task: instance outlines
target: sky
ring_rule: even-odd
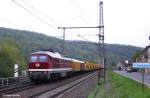
[[[63,30],[57,28],[60,27],[77,27],[82,26],[80,27],[93,26],[98,26],[99,24],[99,4],[100,0],[0,0],[0,27],[4,27],[23,30],[33,31],[56,37],[61,38],[63,33],[62,34]],[[104,6],[103,10],[104,16],[104,27],[105,39],[105,43],[115,44],[119,44],[132,45],[140,47],[144,47],[150,44],[149,35],[150,37],[150,11],[149,13],[150,5],[149,7],[150,1],[148,0],[103,0]],[[89,41],[96,42],[98,42],[98,38],[97,34],[99,33],[99,29],[67,29],[66,32],[66,39],[69,40],[80,40],[85,41],[85,39]],[[84,37],[84,39],[79,37],[79,35],[83,37]]]

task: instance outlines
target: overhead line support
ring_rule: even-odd
[[[65,56],[65,30],[68,29],[80,29],[93,28],[103,28],[103,26],[92,26],[90,27],[58,27],[58,29],[63,29],[63,41],[62,52]]]
[[[105,66],[106,68],[105,62],[106,64],[105,51],[104,36],[104,26],[103,11],[103,1],[100,1],[99,16],[99,26],[103,28],[99,28],[99,64],[100,64],[102,68],[99,69],[98,79],[98,83],[100,86],[100,80],[102,76],[104,80],[105,83],[105,75],[106,77],[105,72],[105,68],[106,70]]]
[[[91,28],[103,28],[103,26],[92,26],[94,27],[90,26],[92,27],[58,27],[58,29],[78,29]]]

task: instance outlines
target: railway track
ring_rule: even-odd
[[[60,95],[67,90],[68,90],[78,85],[85,80],[91,77],[97,73],[95,72],[89,72],[91,73],[87,73],[77,76],[67,79],[66,79],[59,81],[53,81],[50,83],[40,84],[36,85],[30,84],[32,85],[16,88],[13,89],[8,92],[5,92],[4,96],[3,94],[4,98],[8,98],[5,96],[12,96],[16,95],[19,96],[15,98],[36,98],[34,97],[39,98],[54,98]]]
[[[60,97],[64,95],[63,94],[72,90],[78,86],[83,82],[88,79],[94,76],[96,73],[91,73],[93,74],[90,74],[77,80],[76,80],[69,83],[64,84],[66,85],[62,85],[56,88],[50,90],[46,92],[44,92],[40,94],[34,95],[31,97],[29,98],[62,98]]]
[[[27,83],[26,83],[18,85],[14,85],[6,87],[0,89],[0,96],[4,96],[10,93],[17,92],[23,90],[29,89],[34,87],[35,85],[33,83],[29,82]]]

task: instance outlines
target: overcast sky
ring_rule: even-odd
[[[3,27],[18,29],[25,30],[34,31],[45,34],[51,36],[62,36],[62,30],[58,30],[57,27],[60,26],[98,26],[99,22],[99,4],[100,0],[12,0],[0,0],[0,26]],[[143,47],[147,46],[150,42],[147,37],[150,35],[150,11],[149,13],[150,5],[149,7],[150,1],[148,0],[104,0],[104,15],[105,37],[105,41],[106,43],[131,45]],[[89,40],[90,41],[98,42],[98,37],[94,35],[98,34],[98,30],[96,29],[76,29],[74,30],[66,30],[66,38],[69,40],[84,40],[77,36],[78,35],[90,35],[88,36],[82,36],[85,38]],[[18,6],[21,5],[22,7]],[[37,19],[40,18],[41,20]]]

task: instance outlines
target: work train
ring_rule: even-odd
[[[70,75],[83,72],[86,72],[95,70],[99,69],[99,65],[94,63],[89,62],[85,62],[78,60],[70,58],[66,58],[62,56],[58,53],[57,52],[43,51],[33,52],[29,60],[28,67],[29,76],[31,81],[36,82],[39,80],[48,80],[60,77],[72,76]]]

